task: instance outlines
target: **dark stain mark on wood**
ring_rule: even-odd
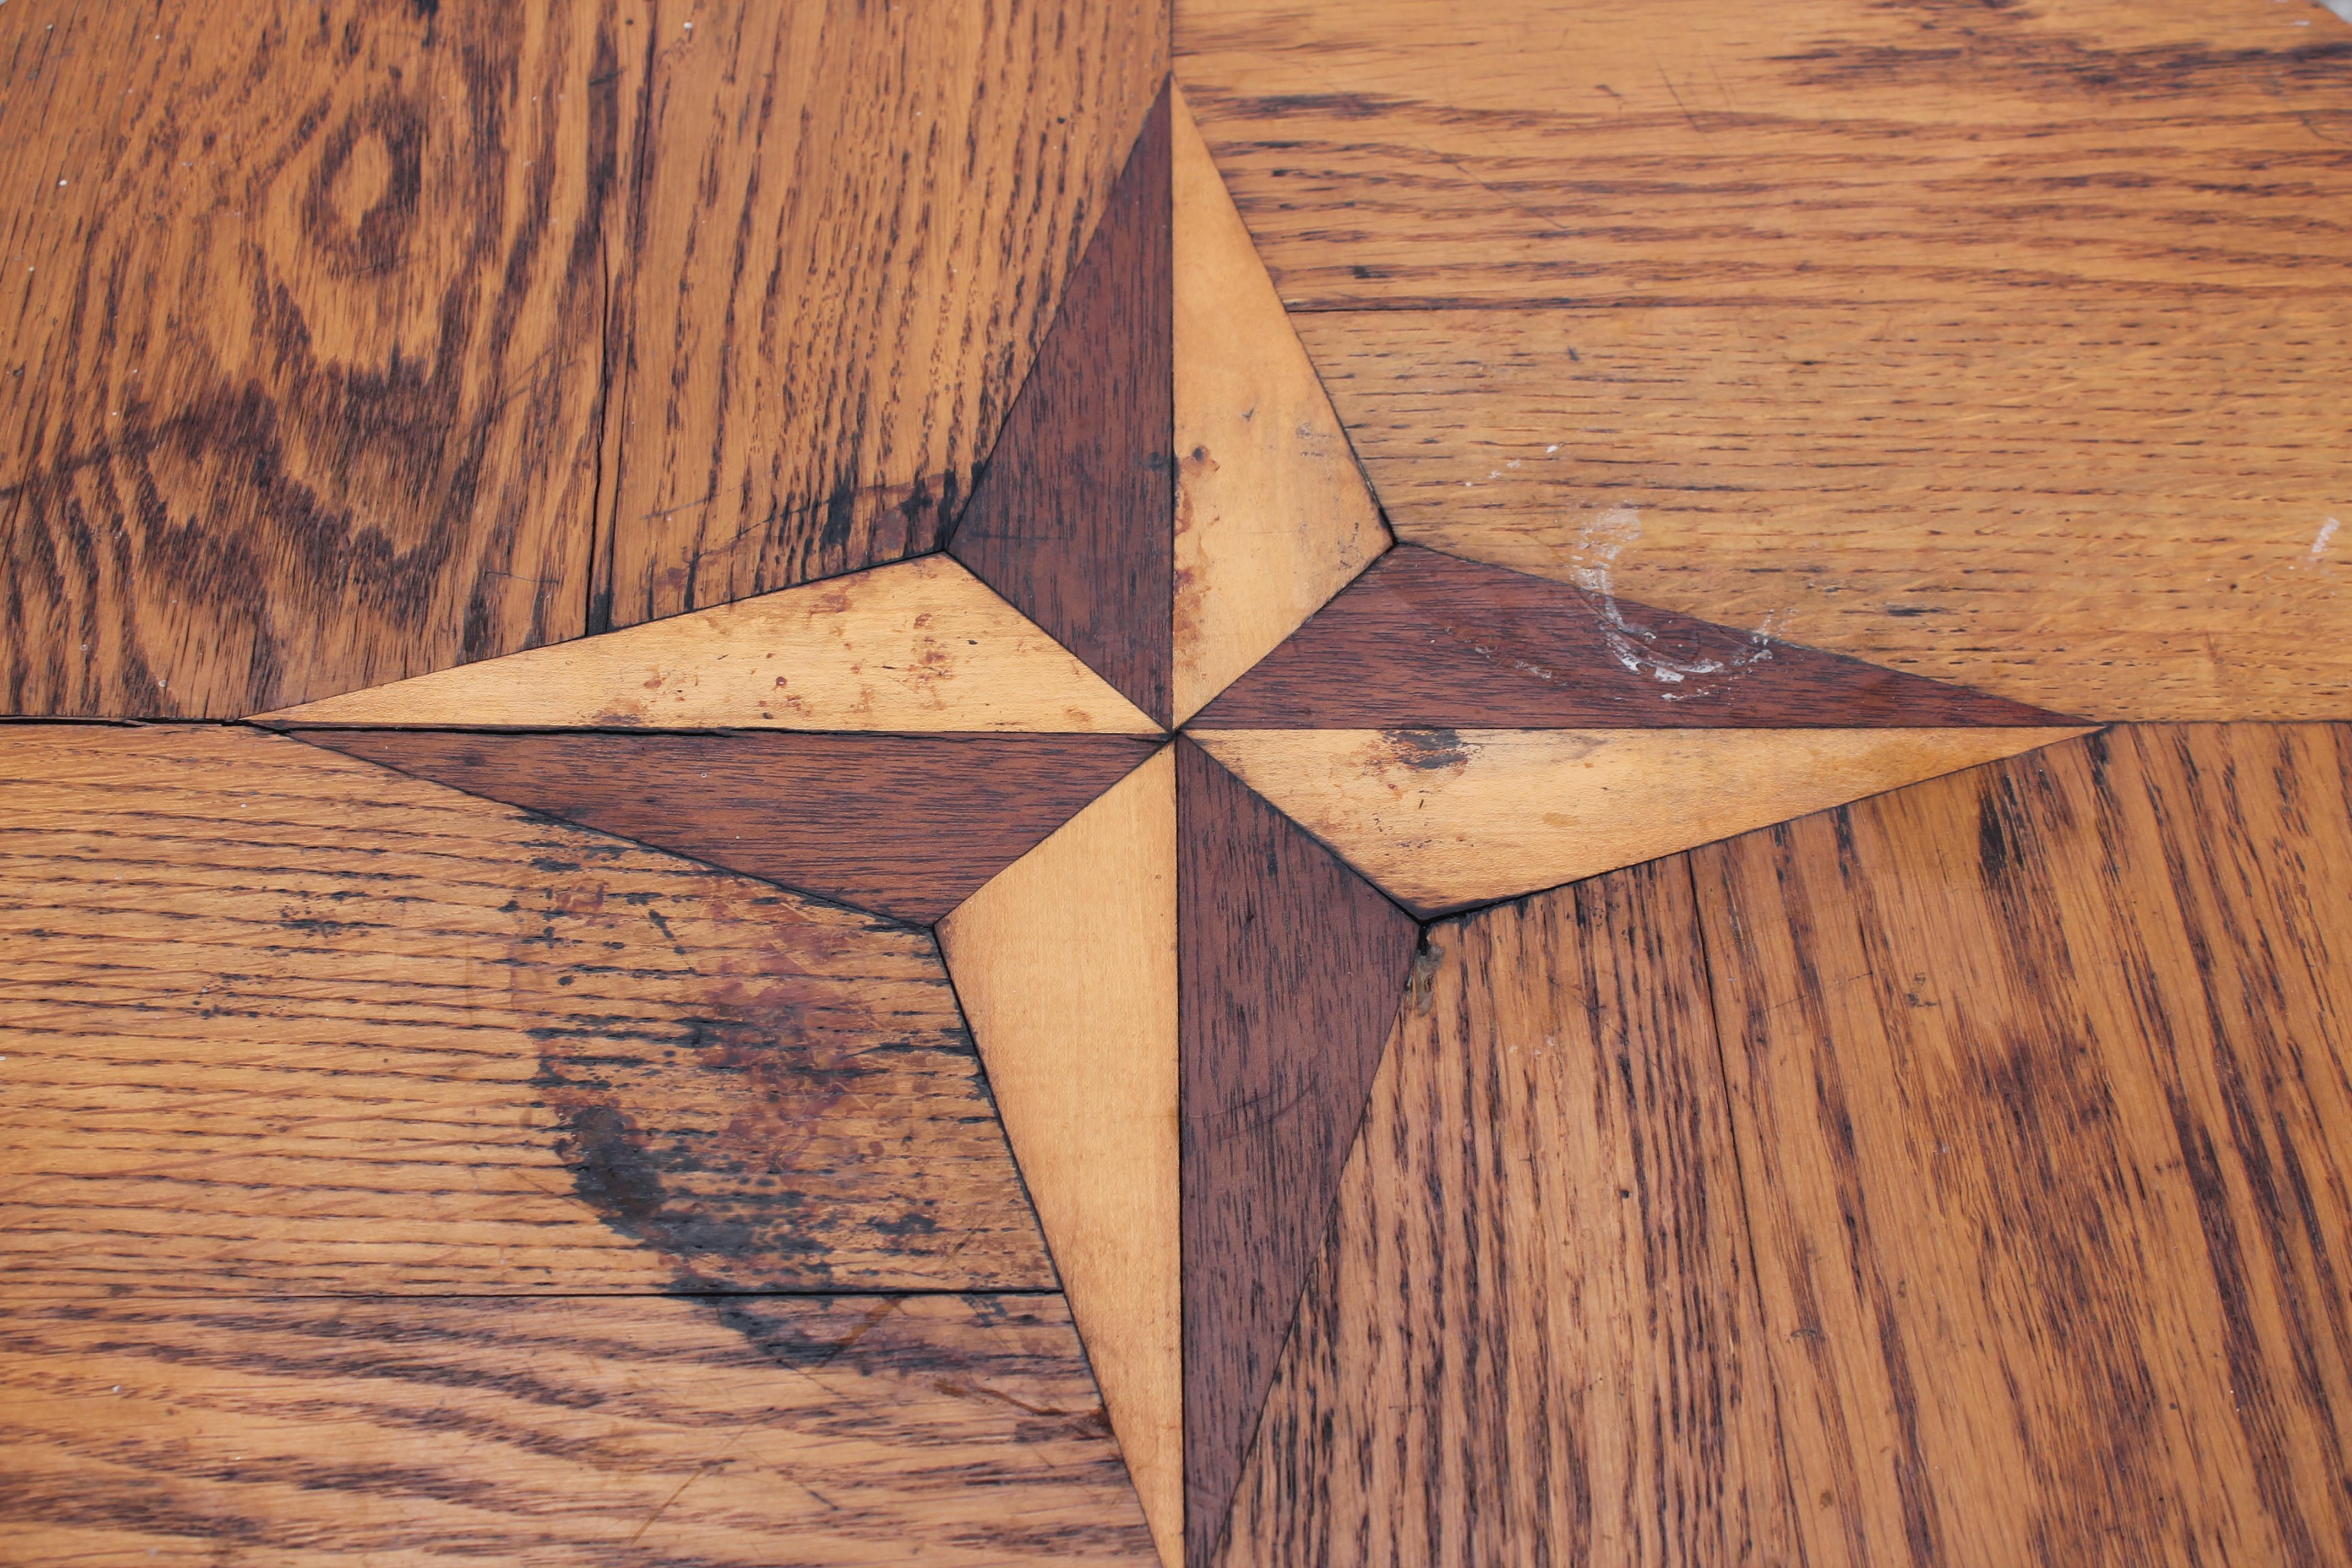
[[[300,1293],[745,1289],[1053,1289],[1055,1281],[935,945],[928,933],[399,775],[327,750],[238,727],[22,725],[0,747],[0,944],[43,954],[0,994],[0,1143],[26,1152],[0,1208],[18,1290]]]
[[[663,1205],[666,1196],[657,1173],[647,1159],[640,1138],[632,1131],[621,1111],[610,1105],[582,1101],[567,1116],[568,1131],[556,1147],[572,1170],[581,1197],[624,1232],[641,1237]],[[551,1091],[560,1090],[561,1079],[542,1070],[542,1087]],[[560,1106],[563,1100],[560,1093],[550,1093]]]
[[[557,1144],[581,1196],[612,1226],[667,1259],[682,1290],[806,1288],[854,1281],[865,1265],[841,1266],[856,1253],[953,1256],[979,1240],[930,1184],[907,1179],[913,1165],[945,1156],[932,1121],[942,1111],[965,1122],[965,1135],[1001,1148],[1003,1136],[978,1080],[976,1054],[943,985],[926,1009],[913,994],[877,990],[859,975],[887,947],[919,944],[926,967],[939,963],[929,936],[802,905],[783,895],[744,900],[713,889],[714,905],[695,920],[767,922],[770,933],[750,952],[683,952],[698,979],[693,1005],[654,1029],[604,1027],[591,1015],[536,1030],[540,1056],[535,1088],[563,1130]],[[602,913],[603,892],[590,873],[547,895],[560,909],[527,902],[516,911],[519,948],[543,949],[562,916]],[[969,1077],[973,1099],[959,1110],[938,1099],[941,1072]]]
[[[1457,774],[1465,769],[1473,752],[1454,729],[1382,731],[1380,739],[1380,752],[1374,764],[1394,764],[1423,772],[1452,772]]]

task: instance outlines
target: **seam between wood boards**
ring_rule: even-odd
[[[1176,1398],[1178,1436],[1178,1505],[1176,1525],[1180,1552],[1189,1559],[1191,1497],[1192,1468],[1188,1319],[1188,1253],[1184,1210],[1185,1163],[1192,1137],[1184,1115],[1189,1075],[1187,1059],[1184,1011],[1187,968],[1184,910],[1186,805],[1181,755],[1171,755],[1171,802],[1174,854],[1171,868],[1171,891],[1175,908],[1173,959],[1177,1158],[1176,1252],[1177,1266]],[[1171,41],[1171,66],[1165,90],[1173,96],[1172,2],[1170,8]],[[1171,753],[1179,752],[1181,728],[1170,735]]]
[[[613,351],[614,285],[610,237],[615,223],[625,226],[632,258],[643,253],[643,205],[651,156],[653,112],[658,57],[655,27],[646,27],[639,88],[634,105],[635,155],[625,178],[625,189],[614,191],[599,234],[600,259],[604,282],[600,353],[603,390],[599,404],[596,487],[597,503],[593,523],[601,550],[592,548],[588,604],[583,636],[594,636],[613,630],[614,555],[617,546],[617,510],[621,489],[622,453],[614,446],[608,474],[606,463],[606,436],[614,405],[625,398],[627,386],[616,374]],[[620,110],[615,106],[615,137],[631,128],[618,121]],[[606,518],[605,498],[609,489],[614,516]],[[620,51],[615,49],[615,70],[620,69]],[[691,600],[691,571],[687,597]],[[616,169],[615,185],[623,183]]]
[[[607,479],[607,440],[614,395],[612,351],[613,285],[610,237],[610,208],[598,228],[600,293],[597,415],[594,434],[594,455],[585,599],[582,626],[583,638],[609,629],[611,560],[614,532],[604,516]],[[617,497],[617,474],[612,486]]]
[[[238,1301],[373,1302],[420,1302],[447,1300],[501,1300],[544,1302],[569,1300],[895,1300],[918,1297],[933,1298],[1000,1297],[1032,1299],[1059,1298],[1066,1294],[1060,1288],[975,1286],[968,1288],[932,1286],[902,1289],[860,1288],[810,1289],[480,1290],[328,1292],[268,1291],[236,1289],[212,1290],[173,1289],[151,1290],[102,1287],[79,1292],[34,1291],[0,1293],[0,1314],[21,1306],[109,1303],[173,1304]]]
[[[980,458],[953,516],[943,519],[934,547],[925,554],[949,552],[971,502],[979,491],[1006,433],[1011,415],[1037,373],[1045,347],[1061,325],[1070,287],[1090,250],[1115,193],[1140,145],[1152,111],[1163,95],[1172,94],[1176,87],[1173,68],[1173,1],[1164,9],[1169,63],[1155,84],[1131,132],[1117,144],[1120,149],[1102,187],[1100,203],[1085,216],[1083,232],[1074,230],[1064,260],[1055,308],[1029,346],[1030,361],[1022,377],[1006,396],[999,421],[985,453]],[[1171,462],[1171,485],[1174,484],[1174,468]]]
[[[648,725],[543,725],[428,721],[398,723],[341,720],[270,720],[265,715],[201,718],[77,715],[0,714],[0,726],[70,725],[161,730],[242,728],[267,734],[289,735],[310,730],[496,734],[601,735],[613,737],[815,735],[920,740],[966,741],[1019,736],[1050,739],[1078,737],[1129,739],[1139,743],[1168,740],[1169,731],[1069,731],[982,730],[941,731],[835,729],[732,724],[699,726]]]
[[[1141,748],[1164,743],[1169,736],[1140,731],[984,730],[942,731],[790,728],[770,725],[719,725],[704,727],[489,724],[439,722],[393,723],[318,720],[262,722],[252,720],[199,721],[25,721],[25,722],[87,722],[158,728],[201,724],[241,726],[261,733],[294,737],[315,731],[423,734],[593,736],[622,739],[665,738],[740,739],[800,737],[973,742],[1012,740],[1064,741],[1129,741]]]

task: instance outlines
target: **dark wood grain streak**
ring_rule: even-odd
[[[1018,397],[949,543],[955,556],[1160,723],[1171,722],[1172,696],[1174,475],[1170,106],[1163,87]]]
[[[105,1290],[320,1293],[1053,1288],[1055,1280],[932,939],[923,933],[248,729],[18,725],[0,746],[0,1298]]]
[[[623,5],[633,98],[626,125],[629,205],[610,249],[614,416],[606,434],[605,512],[591,630],[625,626],[856,570],[935,548],[966,500],[1166,74],[1167,25],[1160,5],[1084,0],[911,7],[839,0],[656,2]]]
[[[216,3],[126,9],[22,0],[0,25],[0,349],[1,710],[29,714],[240,716],[578,635],[583,626],[602,405],[603,243],[616,174],[622,29],[609,4],[515,11],[470,0],[423,5],[380,0],[326,15]]]
[[[335,1564],[515,1563],[657,1568],[872,1563],[1152,1563],[1151,1546],[1060,1297],[964,1296],[803,1299],[300,1301],[222,1298],[164,1303],[135,1299],[0,1308],[0,1529],[13,1562]]]
[[[1187,1562],[1199,1568],[1209,1561],[1307,1272],[1322,1242],[1343,1164],[1360,1123],[1419,938],[1416,922],[1190,742],[1178,742],[1178,893]]]
[[[1764,1308],[1808,1562],[1837,1563],[2325,1564],[2352,1561],[2352,731],[2341,727],[2125,727],[1693,852]]]
[[[1433,926],[1338,1194],[1331,1239],[1312,1270],[1239,1488],[1222,1564],[1468,1565],[1545,1562],[1654,1568],[1784,1563],[1800,1560],[1758,1310],[1707,982],[1686,864],[1672,858]]]
[[[445,784],[917,924],[931,924],[1142,762],[1156,743],[1148,738],[1116,736],[913,736],[761,733],[723,735],[511,734],[448,731],[310,729],[296,737]]]
[[[2151,11],[2122,0],[1991,7],[1939,0],[1890,10],[1843,0],[1790,0],[1769,10],[1724,10],[1706,0],[1597,0],[1562,16],[1534,0],[1507,0],[1456,25],[1405,4],[1307,5],[1271,13],[1255,0],[1183,0],[1177,16],[1177,71],[1194,112],[1290,310],[1304,314],[1490,308],[1943,304],[1980,318],[2069,284],[2228,295],[2319,293],[2352,280],[2343,226],[2313,207],[2352,192],[2334,142],[2352,113],[2339,93],[2352,43],[2340,19],[2303,5],[2226,0],[2187,12]],[[2159,125],[2176,139],[2152,145],[2127,133]],[[2272,175],[2215,187],[2215,174]]]
[[[1409,545],[1392,549],[1192,721],[1205,729],[1539,727],[1820,727],[2063,724],[2072,721],[2039,709],[1619,600],[1601,584],[1575,587]]]

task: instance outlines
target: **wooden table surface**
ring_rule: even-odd
[[[2313,0],[1684,0],[1361,5],[383,0],[320,9],[6,0],[0,39],[0,1563],[982,1564],[2352,1565],[2352,22]]]

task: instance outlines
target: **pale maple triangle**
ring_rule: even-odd
[[[1174,96],[1172,130],[1174,445],[1177,467],[1173,643],[1174,720],[1181,723],[1273,649],[1389,547],[1390,534],[1336,414],[1181,92]]]
[[[1419,940],[1417,922],[1188,740],[1178,742],[1178,926],[1181,952],[1183,1316],[1187,1563],[1207,1568],[1310,1265],[1321,1247],[1347,1152],[1353,1144]]]
[[[1118,735],[905,735],[768,732],[704,734],[298,728],[295,737],[414,775],[895,919],[924,925],[936,921],[1145,760],[1150,738]]]
[[[368,689],[261,716],[262,721],[285,724],[689,729],[723,728],[905,731],[1153,732],[1147,717],[956,562],[935,555]]]
[[[1175,756],[1165,748],[939,922],[938,937],[1157,1545],[1168,1568],[1181,1562],[1185,1439],[1181,1381]]]
[[[1171,474],[1170,107],[1165,87],[1148,118],[950,541],[950,552],[1156,721],[1170,721],[1173,482]]]
[[[2081,727],[1953,727],[1937,729],[1272,731],[1205,731],[1195,739],[1241,778],[1380,887],[1424,918],[1573,881],[2084,734]]]

